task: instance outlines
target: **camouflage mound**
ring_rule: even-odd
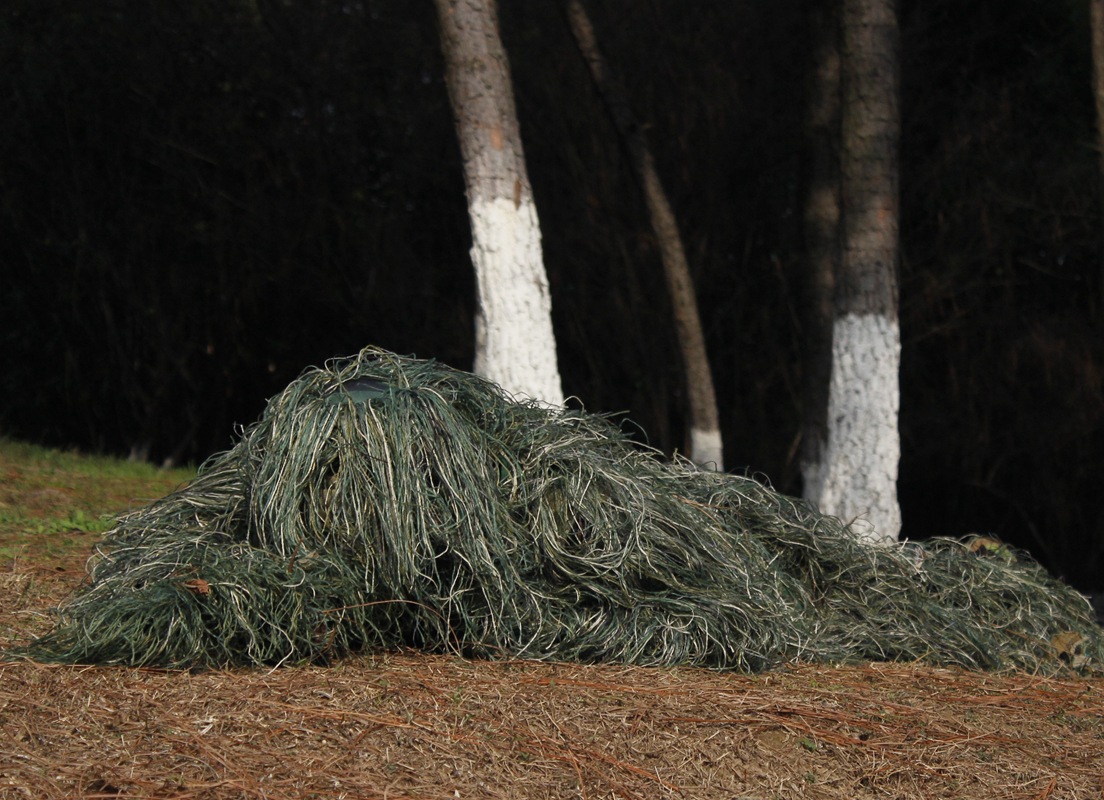
[[[513,400],[487,380],[437,364],[367,348],[356,357],[309,370],[275,397],[234,448],[209,460],[188,487],[117,520],[90,562],[88,581],[60,610],[56,630],[17,653],[47,661],[191,667],[319,661],[360,650],[406,646],[473,655],[761,670],[788,661],[918,660],[977,668],[1055,671],[1068,666],[1096,668],[1104,647],[1087,601],[1022,554],[994,546],[949,540],[884,547],[864,544],[842,522],[746,477],[703,472],[683,461],[668,462],[630,442],[606,418]]]

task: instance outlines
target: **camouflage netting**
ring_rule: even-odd
[[[190,486],[117,520],[90,562],[87,583],[61,608],[56,630],[18,652],[47,661],[191,667],[320,661],[358,650],[407,646],[472,655],[760,670],[789,661],[918,660],[986,669],[1097,669],[1104,646],[1087,601],[1028,558],[987,540],[940,540],[883,547],[864,543],[844,524],[747,477],[703,472],[683,461],[668,462],[632,443],[604,418],[512,400],[491,382],[436,364],[368,348],[354,358],[307,371],[274,399],[233,449],[208,461]]]

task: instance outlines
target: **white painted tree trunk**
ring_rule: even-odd
[[[901,533],[901,516],[896,487],[900,455],[899,416],[900,340],[897,297],[898,223],[897,154],[899,137],[897,27],[895,0],[842,0],[841,198],[842,202],[840,263],[835,282],[830,371],[822,459],[804,464],[805,494],[824,512],[853,523],[857,533],[873,541],[895,541]]]
[[[832,360],[832,330],[836,316],[834,302],[835,283],[840,261],[840,221],[842,213],[840,195],[840,17],[837,0],[807,0],[808,52],[802,176],[803,206],[802,225],[805,260],[801,315],[803,354],[802,370],[803,420],[800,454],[805,496],[817,502],[824,469],[824,454],[827,444],[828,399]]]
[[[516,205],[511,198],[477,199],[469,203],[473,240],[471,255],[477,278],[476,352],[474,372],[498,383],[510,393],[558,405],[564,402],[556,356],[556,344],[552,327],[550,293],[542,259],[541,242],[536,210],[531,197]]]
[[[476,341],[475,372],[501,385],[507,392],[559,406],[564,398],[557,362],[549,287],[542,257],[540,229],[526,168],[506,55],[501,42],[494,0],[436,0],[450,97],[455,116],[465,176],[473,243],[471,253],[477,284]]]
[[[899,423],[899,399],[900,336],[897,321],[880,314],[848,314],[836,320],[833,328],[832,361],[827,417],[828,433],[820,464],[807,464],[804,477],[806,482],[805,496],[813,499],[821,510],[854,524],[855,530],[864,537],[876,541],[894,541],[898,536],[902,523],[896,485],[900,455]]]
[[[602,56],[589,16],[580,0],[568,0],[568,16],[575,39],[617,128],[625,142],[643,189],[644,197],[659,248],[685,373],[690,416],[689,459],[704,469],[724,471],[723,445],[716,397],[694,285],[674,212],[661,181],[641,124],[635,119],[629,105],[627,93]]]

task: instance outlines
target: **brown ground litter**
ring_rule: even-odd
[[[754,676],[697,669],[660,669],[505,661],[483,662],[405,652],[346,659],[330,667],[190,672],[49,666],[30,662],[0,664],[0,798],[389,798],[757,798],[1036,798],[1104,798],[1104,679],[1059,679],[891,664],[838,667],[805,665]],[[42,611],[74,586],[79,574],[33,569],[25,563],[0,572],[0,648],[48,629],[51,619]]]

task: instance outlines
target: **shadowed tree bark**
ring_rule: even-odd
[[[464,168],[473,243],[471,253],[477,280],[476,349],[474,371],[500,384],[508,392],[555,404],[563,403],[563,394],[551,317],[551,299],[543,261],[538,218],[525,164],[507,58],[501,42],[495,0],[436,0],[446,71],[446,79],[457,128]]]
[[[808,35],[808,49],[802,177],[803,183],[803,229],[805,264],[802,298],[803,369],[802,374],[803,422],[800,459],[805,497],[816,502],[827,448],[828,426],[828,391],[832,362],[833,294],[840,256],[840,83],[839,0],[806,0],[805,7]]]
[[[1101,312],[1104,317],[1104,0],[1091,0],[1090,8],[1091,39],[1093,74],[1093,91],[1095,103],[1098,158],[1098,172],[1100,223],[1099,231],[1101,260],[1099,273]]]
[[[590,19],[580,0],[568,0],[567,11],[573,35],[627,150],[642,186],[651,222],[659,247],[685,372],[690,412],[690,457],[697,465],[723,471],[723,448],[716,397],[694,288],[676,219],[657,171],[641,125],[634,118],[624,88],[610,70],[599,49]]]
[[[811,484],[805,492],[823,511],[859,523],[859,531],[873,540],[895,540],[900,533],[901,519],[896,486],[900,456],[899,415],[900,339],[897,308],[899,111],[898,104],[898,31],[894,0],[842,0],[842,39],[841,176],[842,220],[841,261],[835,287],[831,372],[828,391],[827,438],[820,469],[810,469]]]

